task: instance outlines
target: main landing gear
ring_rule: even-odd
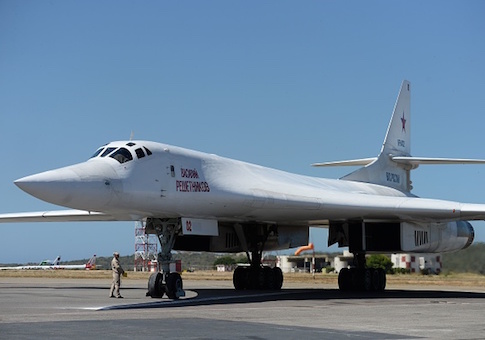
[[[384,270],[380,268],[365,268],[365,253],[356,253],[354,256],[354,263],[355,267],[350,268],[344,268],[340,270],[338,278],[339,289],[344,292],[351,291],[362,291],[371,292],[369,291],[381,292],[385,290],[386,284],[386,274]]]
[[[247,233],[252,236],[247,239],[245,234],[241,226],[236,226],[236,232],[244,247],[250,264],[249,266],[238,266],[234,272],[233,277],[233,283],[236,290],[280,290],[283,283],[283,273],[279,267],[270,268],[270,267],[261,265],[262,255],[264,245],[269,235],[276,232],[271,226],[252,226],[253,229],[260,228],[259,233]],[[247,250],[251,248],[251,253]]]
[[[177,299],[186,295],[183,289],[183,282],[179,273],[176,272],[170,273],[170,265],[172,258],[171,251],[174,245],[176,237],[180,232],[181,228],[180,224],[175,221],[148,218],[146,224],[146,228],[147,232],[154,233],[158,236],[161,246],[161,251],[158,255],[158,262],[162,267],[162,271],[151,275],[148,282],[148,292],[145,294],[154,298],[162,298],[165,293],[170,299]]]
[[[267,266],[263,266],[259,263],[252,262],[250,266],[240,266],[235,269],[233,276],[233,283],[236,290],[280,290],[283,283],[283,274],[280,268],[278,267],[271,268]]]

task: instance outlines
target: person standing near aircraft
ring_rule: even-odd
[[[114,256],[111,262],[111,266],[113,275],[113,278],[110,291],[110,298],[123,298],[120,294],[121,277],[124,273],[124,271],[119,262],[119,253],[114,251],[113,256]]]

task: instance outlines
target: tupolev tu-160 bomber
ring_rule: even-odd
[[[381,150],[377,157],[313,164],[313,166],[362,166],[355,171],[337,180],[299,175],[201,152],[149,141],[116,141],[100,147],[90,159],[81,163],[25,177],[14,181],[18,187],[34,197],[69,209],[54,211],[0,214],[1,223],[56,221],[145,221],[147,233],[157,234],[161,246],[159,260],[162,270],[149,277],[147,294],[153,297],[167,296],[175,300],[184,295],[182,278],[177,272],[170,272],[171,250],[180,250],[235,253],[246,252],[250,265],[237,267],[232,276],[235,290],[280,289],[284,280],[281,269],[262,266],[262,251],[293,248],[308,244],[310,226],[329,228],[328,244],[348,248],[354,255],[353,267],[340,270],[338,281],[340,290],[383,291],[386,285],[386,275],[383,270],[366,268],[365,255],[369,253],[439,253],[456,251],[468,247],[474,240],[474,231],[468,220],[485,220],[485,204],[473,204],[416,197],[412,192],[410,172],[422,164],[484,164],[485,160],[418,157],[411,156],[410,140],[410,83],[403,80]]]

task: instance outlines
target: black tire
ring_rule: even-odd
[[[359,268],[352,268],[350,269],[351,277],[351,290],[354,291],[360,291],[364,290],[364,277],[365,269]]]
[[[342,268],[339,273],[338,278],[338,283],[340,291],[345,292],[350,291],[352,286],[352,276],[350,270],[347,268]]]
[[[275,290],[275,272],[273,268],[268,267],[264,267],[265,272],[265,276],[266,284],[265,288],[269,290]]]
[[[258,272],[258,281],[256,289],[259,290],[264,290],[268,289],[267,286],[268,281],[267,280],[267,270],[271,268],[265,267],[261,267],[259,271]]]
[[[381,278],[380,274],[379,269],[372,269],[372,290],[375,291],[379,291],[381,286]]]
[[[283,283],[283,273],[280,267],[275,267],[272,269],[274,278],[273,289],[276,290],[281,290]]]
[[[237,267],[234,272],[233,275],[233,283],[236,290],[243,290],[247,289],[248,281],[248,269],[245,267]]]
[[[259,290],[259,285],[260,279],[259,275],[261,270],[262,269],[258,268],[249,267],[248,270],[248,278],[247,285],[246,289],[251,290]]]
[[[180,274],[175,272],[176,273],[169,273],[166,282],[166,292],[167,296],[171,299],[177,299],[179,298],[176,293],[178,291],[183,289],[183,282],[181,277]]]
[[[148,283],[148,291],[147,295],[152,297],[153,298],[162,298],[164,294],[165,291],[163,283],[163,275],[159,272],[157,273],[153,273],[150,277]]]
[[[372,290],[373,270],[373,269],[366,268],[362,273],[363,277],[362,278],[362,290],[368,292]]]
[[[378,291],[382,292],[385,290],[386,286],[386,280],[387,282],[386,274],[385,270],[381,268],[379,268],[378,271],[380,280],[379,281],[379,287]]]

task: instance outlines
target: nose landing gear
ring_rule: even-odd
[[[164,273],[158,272],[151,275],[149,279],[147,296],[150,296],[154,298],[162,298],[166,294],[168,298],[173,299],[177,299],[186,295],[183,289],[183,282],[181,277],[179,273],[166,273],[164,279]]]
[[[178,221],[163,220],[152,218],[148,218],[146,224],[146,230],[157,235],[159,239],[161,247],[161,251],[158,255],[158,263],[160,263],[162,268],[162,272],[153,273],[150,277],[148,283],[148,292],[145,294],[154,298],[162,298],[165,294],[171,299],[178,299],[186,295],[183,289],[183,282],[179,273],[175,272],[170,272],[170,264],[172,260],[172,256],[171,251],[174,245],[176,237],[181,232],[181,227]]]

